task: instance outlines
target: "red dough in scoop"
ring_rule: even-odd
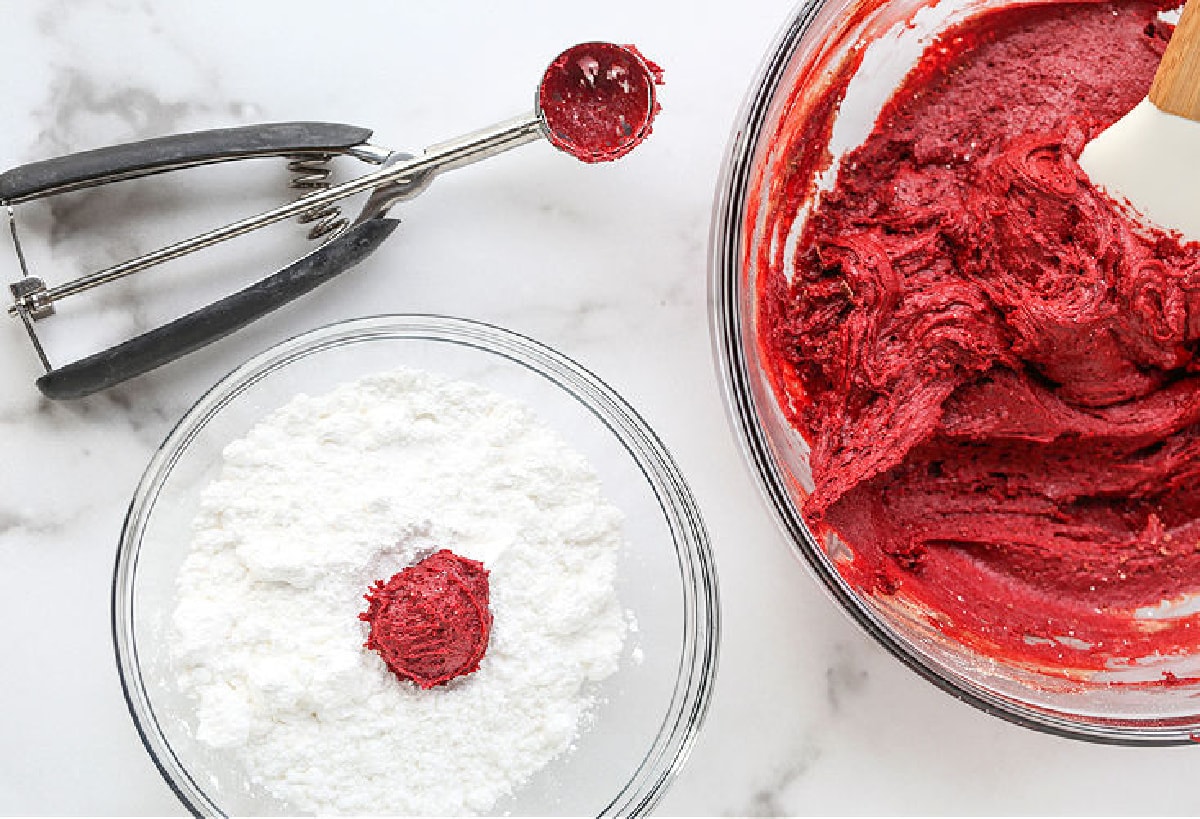
[[[378,652],[392,672],[401,679],[415,682],[421,689],[428,689],[477,670],[487,647],[492,621],[489,605],[488,573],[482,563],[461,557],[445,548],[396,574],[388,581],[377,581],[365,597],[369,609],[358,616],[372,626],[365,647]]]
[[[642,56],[635,47],[599,42],[578,44],[559,55],[546,71],[539,89],[538,106],[546,126],[546,135],[551,144],[583,161],[591,163],[615,160],[633,150],[651,132],[651,123],[660,108],[655,99],[654,86],[663,82],[662,69]]]

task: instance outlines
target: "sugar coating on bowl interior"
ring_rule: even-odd
[[[1200,372],[1200,247],[1149,225],[1095,188],[1076,162],[1084,144],[1143,98],[1172,29],[1159,2],[1031,3],[966,15],[933,38],[858,142],[832,160],[827,152],[844,96],[865,54],[854,50],[812,97],[792,101],[806,115],[783,122],[770,155],[771,184],[756,227],[772,240],[756,244],[758,344],[781,409],[811,447],[812,487],[803,504],[804,517],[819,535],[848,545],[837,569],[858,591],[881,600],[907,600],[939,632],[990,658],[1055,676],[1173,685],[1200,642]]]
[[[614,591],[624,517],[603,495],[594,469],[525,405],[482,387],[417,370],[403,369],[346,383],[324,395],[295,397],[225,448],[220,476],[204,489],[190,551],[178,576],[172,661],[179,688],[194,700],[193,730],[197,741],[237,759],[248,781],[295,811],[318,813],[456,815],[488,811],[552,760],[566,754],[595,713],[595,683],[617,672],[630,622]],[[426,689],[393,673],[378,652],[368,649],[368,625],[359,615],[380,606],[388,580],[433,554],[444,563],[441,548],[460,555],[471,577],[442,575],[446,583],[470,586],[466,604],[489,607],[487,649],[457,676],[421,680]]]

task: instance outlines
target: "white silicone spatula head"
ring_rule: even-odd
[[[1181,233],[1186,240],[1200,242],[1200,0],[1189,0],[1158,68],[1147,98],[1088,144],[1078,161],[1093,183],[1115,199],[1126,201],[1148,220],[1161,228]]]

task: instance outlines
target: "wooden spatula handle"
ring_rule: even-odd
[[[1162,111],[1196,121],[1200,121],[1200,0],[1188,0],[1180,20],[1163,56],[1149,92],[1150,101]]]

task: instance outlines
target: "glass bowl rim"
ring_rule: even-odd
[[[726,147],[712,205],[708,249],[708,296],[710,340],[727,419],[734,432],[742,458],[772,516],[787,539],[793,553],[846,615],[889,653],[925,679],[957,699],[1003,720],[1055,736],[1104,744],[1142,747],[1199,744],[1200,713],[1186,720],[1079,719],[1005,697],[947,669],[922,652],[861,601],[856,592],[843,579],[791,501],[785,476],[767,434],[759,423],[760,409],[750,385],[752,374],[744,347],[746,328],[739,306],[742,292],[744,209],[771,106],[786,89],[782,85],[796,48],[828,0],[803,0],[784,22],[764,56],[737,113]]]
[[[683,643],[674,688],[656,738],[631,778],[599,815],[645,815],[657,804],[689,756],[710,704],[716,673],[721,625],[716,567],[709,536],[696,501],[675,460],[653,429],[622,397],[596,375],[568,357],[524,335],[479,321],[435,314],[389,314],[340,321],[296,335],[248,359],[216,383],[187,410],[152,456],[135,490],[125,517],[114,564],[110,609],[113,646],[124,699],[142,743],[161,776],[186,809],[194,815],[223,815],[178,758],[160,726],[140,672],[134,623],[134,586],[143,533],[159,492],[190,442],[225,405],[270,373],[292,361],[332,348],[379,339],[419,340],[455,344],[502,357],[546,379],[583,405],[615,436],[649,482],[670,531],[680,572],[683,603]]]

